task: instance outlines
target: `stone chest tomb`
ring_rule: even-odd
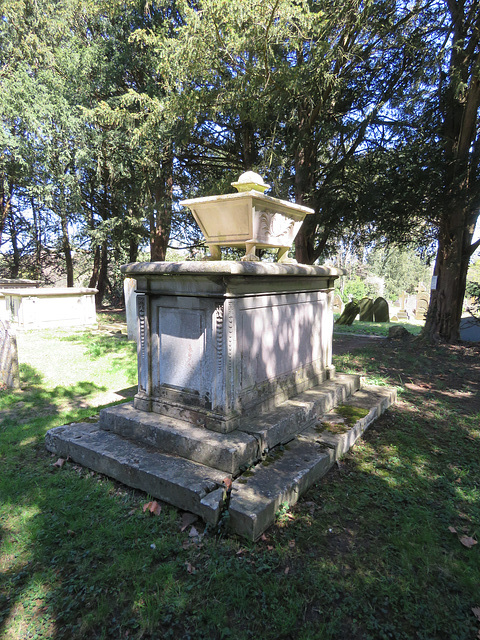
[[[55,427],[46,434],[47,448],[185,510],[195,512],[213,527],[224,520],[221,516],[228,511],[230,526],[235,532],[255,540],[273,521],[280,504],[294,504],[300,495],[329,469],[374,418],[367,418],[344,436],[318,433],[319,419],[359,389],[359,376],[335,375],[332,365],[333,299],[334,280],[344,271],[322,266],[298,265],[286,255],[301,222],[312,210],[263,195],[265,185],[258,175],[247,173],[238,182],[240,193],[186,201],[205,233],[211,256],[206,262],[134,263],[122,267],[123,274],[136,282],[137,322],[138,390],[133,402],[103,409],[98,422]],[[221,261],[221,247],[245,247],[245,257],[238,261]],[[277,263],[261,261],[256,251],[260,248],[277,248]],[[390,401],[390,395],[375,394],[375,417]]]
[[[181,419],[201,427],[225,433],[236,429],[243,414],[253,409],[265,411],[332,376],[331,347],[333,322],[331,293],[337,272],[331,269],[303,265],[224,261],[220,262],[138,263],[122,267],[124,273],[137,281],[139,390],[133,405],[138,409]]]

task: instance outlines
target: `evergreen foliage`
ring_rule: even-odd
[[[193,248],[202,242],[191,216],[176,205],[181,197],[226,193],[241,170],[256,169],[274,185],[272,194],[311,206],[316,212],[303,223],[294,248],[299,262],[312,263],[334,252],[339,239],[358,245],[377,242],[418,247],[430,255],[438,248],[435,270],[439,288],[433,294],[424,335],[430,339],[456,340],[470,257],[479,243],[472,240],[480,204],[478,184],[480,79],[477,61],[480,51],[480,6],[476,0],[422,0],[412,3],[389,0],[276,0],[272,3],[189,0],[66,0],[61,4],[38,0],[3,0],[0,29],[0,237],[11,276],[22,275],[26,257],[35,256],[35,275],[40,278],[46,253],[55,251],[63,256],[69,286],[74,281],[72,252],[82,248],[92,254],[90,285],[98,288],[97,304],[115,291],[113,264],[137,259],[138,251],[149,245],[152,260],[165,260],[167,246]]]

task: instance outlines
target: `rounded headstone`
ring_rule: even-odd
[[[400,340],[405,340],[414,336],[402,326],[393,326],[389,328],[388,337],[389,339]]]
[[[373,299],[366,297],[361,299],[359,303],[359,307],[360,321],[373,322],[374,315],[373,308]]]
[[[390,322],[389,313],[389,307],[387,301],[382,297],[378,297],[373,304],[373,308],[374,320],[376,322]]]
[[[336,313],[342,314],[344,310],[345,306],[341,298],[338,294],[336,294],[333,299],[333,312]]]
[[[357,302],[353,301],[347,303],[343,312],[336,322],[337,325],[352,325],[355,319],[359,312],[359,306]]]

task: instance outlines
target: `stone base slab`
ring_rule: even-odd
[[[314,423],[318,415],[323,414],[345,400],[360,387],[360,377],[356,375],[338,375],[334,381],[328,381],[285,402],[279,407],[267,413],[253,412],[243,417],[237,430],[226,434],[219,433],[192,425],[189,421],[154,414],[139,410],[130,403],[104,409],[100,414],[100,427],[128,439],[156,448],[164,453],[175,455],[224,471],[234,476],[259,461],[264,454],[277,445],[289,442],[299,433]]]
[[[203,498],[222,486],[225,473],[179,457],[165,455],[152,448],[142,446],[99,428],[97,423],[79,423],[50,429],[46,435],[46,448],[63,458],[70,457],[75,461],[93,470],[113,478],[131,487],[142,490],[154,497],[159,498],[184,510],[198,514],[207,522],[214,524],[218,521],[220,502],[207,508],[202,502]]]
[[[322,477],[331,467],[356,441],[376,418],[395,402],[397,390],[386,387],[365,387],[348,397],[346,387],[350,384],[355,392],[354,376],[346,376],[343,392],[333,389],[324,411],[320,411],[320,397],[326,393],[325,389],[311,390],[290,401],[285,409],[284,419],[251,416],[249,433],[240,430],[231,434],[217,434],[189,426],[190,432],[182,425],[170,423],[170,436],[166,424],[163,435],[156,434],[150,419],[138,424],[131,405],[113,407],[102,411],[101,424],[74,424],[51,429],[46,436],[46,448],[62,457],[69,456],[77,462],[120,481],[129,486],[140,489],[152,496],[198,515],[211,525],[216,525],[225,509],[223,480],[228,477],[234,480],[228,508],[231,531],[251,540],[257,539],[274,521],[276,512],[281,505],[293,505],[305,491]],[[183,454],[198,457],[211,455],[226,469],[222,470],[162,451],[158,447],[179,449]],[[240,459],[246,460],[250,455],[262,455],[262,459],[243,473],[231,473],[227,469],[237,469]],[[353,421],[345,418],[345,407],[352,407],[364,416]],[[296,422],[289,414],[296,402],[298,411]],[[332,394],[338,406],[328,409]],[[135,442],[129,439],[138,435],[144,442]],[[291,424],[296,424],[297,434],[292,433]],[[245,429],[250,421],[245,417]],[[277,446],[267,447],[269,441]],[[303,429],[298,428],[303,420]]]
[[[260,458],[261,453],[258,440],[252,435],[239,431],[226,434],[222,434],[194,426],[188,422],[138,410],[129,402],[102,410],[100,414],[100,424],[101,428],[126,438],[157,449],[165,453],[182,457],[234,475],[238,474],[241,468],[245,468]]]

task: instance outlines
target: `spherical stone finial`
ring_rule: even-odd
[[[243,192],[253,190],[258,191],[262,193],[271,187],[267,184],[266,184],[263,179],[260,175],[252,171],[247,171],[240,176],[237,182],[230,183],[240,192]]]

